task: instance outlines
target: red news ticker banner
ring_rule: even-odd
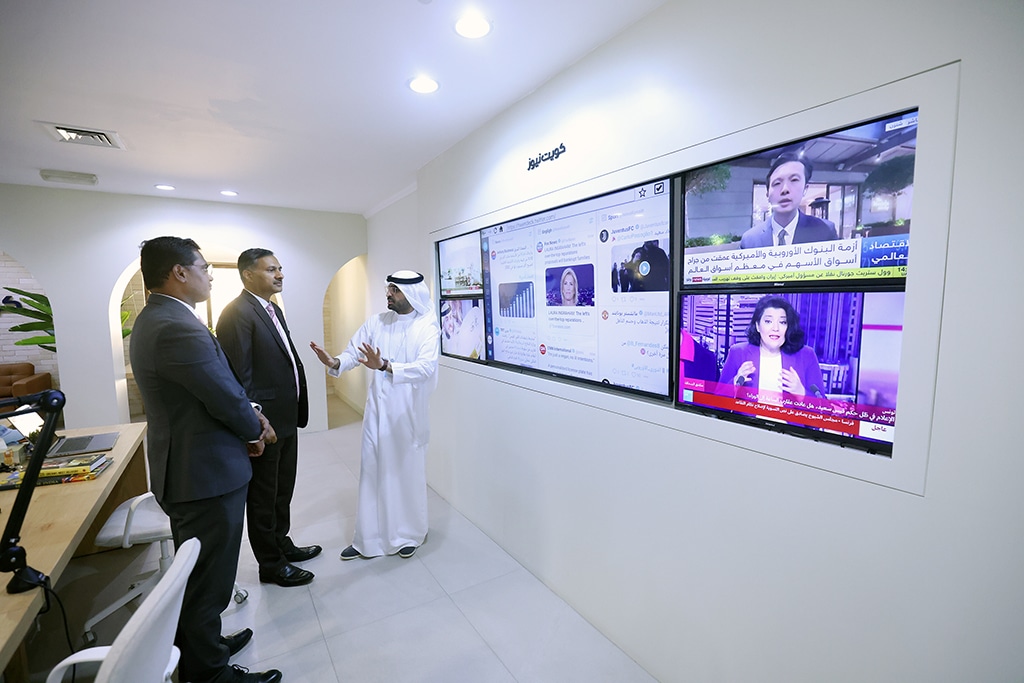
[[[694,403],[707,406],[765,418],[799,424],[810,427],[844,433],[856,437],[859,433],[859,420],[812,413],[786,407],[769,405],[702,392],[694,391]]]

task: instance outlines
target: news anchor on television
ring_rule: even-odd
[[[565,306],[574,306],[578,305],[578,294],[579,288],[577,275],[571,266],[564,269],[560,281],[560,305]]]
[[[788,301],[775,295],[766,295],[758,301],[747,330],[747,342],[735,343],[728,351],[716,393],[737,398],[747,398],[764,403],[780,402],[784,394],[824,398],[822,373],[815,351],[804,344],[805,335],[801,327],[798,314]]]
[[[814,166],[794,153],[784,153],[773,160],[767,176],[767,196],[772,210],[768,219],[746,231],[741,238],[740,245],[741,249],[827,241],[838,239],[834,224],[799,211]]]

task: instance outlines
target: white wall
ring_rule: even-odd
[[[1024,678],[1024,543],[1024,499],[1017,490],[1024,475],[1010,393],[1013,354],[986,352],[1012,346],[1019,335],[1022,231],[1015,195],[1024,138],[1018,119],[1024,102],[1024,81],[1008,76],[1024,59],[1024,4],[1009,0],[972,3],[868,0],[855,6],[738,2],[696,5],[678,0],[662,8],[554,79],[426,167],[418,176],[418,227],[393,224],[370,242],[394,244],[443,237],[641,180],[820,131],[807,125],[852,123],[921,98],[942,125],[929,124],[923,105],[918,155],[936,154],[915,181],[915,252],[908,287],[908,330],[917,335],[902,356],[910,388],[901,387],[899,436],[891,467],[914,466],[893,485],[878,485],[887,477],[810,464],[841,449],[810,443],[798,459],[768,456],[782,446],[772,435],[639,401],[446,359],[434,400],[429,483],[661,681],[1004,681]],[[562,143],[568,153],[528,173],[526,160]]]
[[[413,191],[367,219],[369,256],[367,268],[368,286],[368,310],[370,314],[382,311],[386,308],[385,288],[387,275],[399,270],[413,270],[429,276],[433,271],[434,262],[432,241],[429,236],[416,230],[417,222],[417,194]],[[400,239],[395,235],[404,235]]]
[[[235,261],[242,250],[256,245],[274,250],[285,268],[286,282],[283,296],[290,329],[306,365],[311,400],[310,431],[323,430],[327,426],[324,373],[311,351],[305,354],[306,342],[324,338],[321,304],[334,273],[351,259],[366,252],[366,226],[362,216],[231,204],[107,194],[96,192],[0,185],[0,248],[21,263],[37,279],[50,298],[54,310],[61,386],[67,397],[65,420],[69,428],[123,423],[129,420],[124,362],[118,313],[120,298],[129,277],[138,270],[139,244],[146,239],[168,234],[195,238],[209,261]],[[220,282],[218,278],[212,286],[241,291],[240,281]]]

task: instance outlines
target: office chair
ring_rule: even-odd
[[[120,547],[127,548],[140,544],[160,543],[159,570],[147,579],[131,585],[129,592],[85,622],[83,639],[87,647],[96,643],[94,627],[126,604],[149,591],[160,579],[171,565],[174,555],[172,534],[169,519],[154,498],[152,492],[147,492],[121,503],[114,511],[98,533],[95,544],[102,547]],[[235,583],[233,598],[239,605],[247,599],[248,593]]]
[[[68,667],[86,662],[102,662],[95,678],[95,683],[114,683],[128,681],[135,683],[169,683],[180,658],[180,650],[173,644],[187,580],[197,561],[201,545],[198,539],[192,538],[182,544],[167,571],[126,624],[111,646],[91,647],[73,654],[58,663],[46,678],[46,683],[61,683]]]

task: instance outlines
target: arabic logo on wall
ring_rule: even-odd
[[[541,163],[558,159],[563,154],[567,151],[563,142],[560,145],[549,152],[546,152],[539,154],[534,158],[528,159],[528,171],[534,170],[535,168],[539,167]]]

